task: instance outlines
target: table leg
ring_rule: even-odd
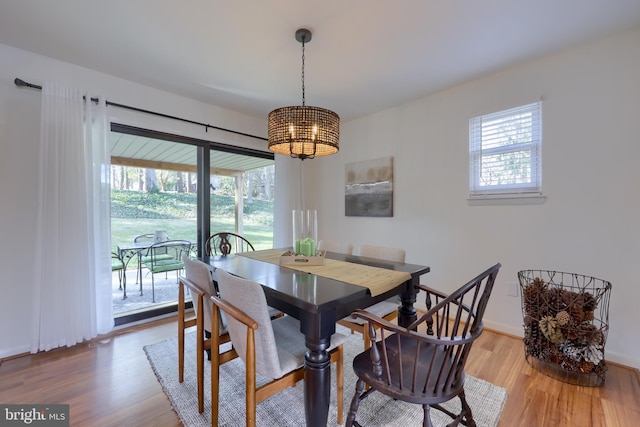
[[[123,279],[122,277],[123,291],[123,300],[127,298],[126,291],[126,264],[123,268],[122,273]]]
[[[407,327],[417,319],[417,311],[414,306],[417,298],[417,290],[414,285],[414,283],[419,283],[418,278],[413,278],[406,283],[405,290],[400,294],[401,300],[401,304],[398,310],[399,311],[398,320],[398,326]]]
[[[327,350],[330,345],[330,339],[312,340],[307,337],[306,344],[309,349],[305,356],[304,400],[305,406],[306,426],[320,426],[325,427],[327,423],[330,401],[331,379],[330,356]]]

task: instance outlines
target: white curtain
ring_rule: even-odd
[[[111,294],[110,239],[108,126],[105,102],[101,98],[97,105],[90,101],[90,96],[77,89],[44,83],[42,93],[41,130],[40,145],[37,232],[34,255],[34,316],[31,351],[47,350],[62,346],[70,346],[109,331],[113,326]]]

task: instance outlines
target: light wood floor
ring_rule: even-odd
[[[175,335],[177,329],[175,317],[119,332],[108,338],[73,347],[1,361],[0,367],[0,403],[69,403],[71,426],[181,426],[179,420],[151,369],[143,349],[144,345],[154,343]],[[603,387],[579,387],[556,381],[532,369],[524,359],[521,339],[486,331],[474,346],[467,367],[468,373],[503,387],[510,392],[498,427],[535,426],[580,426],[634,427],[640,424],[640,377],[638,371],[610,364]]]

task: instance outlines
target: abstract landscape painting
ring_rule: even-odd
[[[345,166],[346,171],[345,186],[345,216],[393,217],[393,156],[372,160],[350,163]]]

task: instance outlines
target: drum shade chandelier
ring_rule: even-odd
[[[298,29],[295,34],[296,40],[302,44],[302,105],[278,108],[270,112],[268,118],[268,149],[277,154],[284,154],[294,158],[311,159],[317,156],[322,156],[334,154],[339,151],[339,116],[334,112],[327,109],[305,105],[305,86],[304,77],[305,55],[305,44],[311,40],[312,33],[306,29]]]

